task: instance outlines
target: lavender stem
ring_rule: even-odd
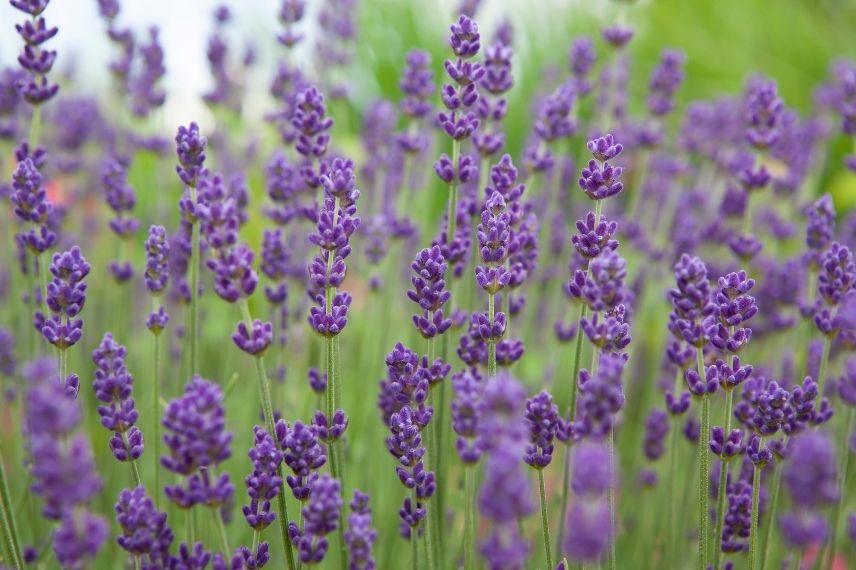
[[[160,463],[159,459],[160,455],[160,432],[159,409],[160,392],[159,388],[160,382],[160,336],[158,332],[153,332],[154,356],[154,367],[152,393],[152,426],[154,437],[154,448],[153,452],[154,472],[154,499],[155,505],[159,510],[160,480]],[[156,297],[153,300],[153,313],[157,313],[159,308],[159,302]]]
[[[464,538],[465,542],[464,547],[464,566],[465,570],[472,570],[476,567],[474,563],[475,535],[476,531],[474,502],[475,492],[475,478],[474,467],[469,465],[465,467],[465,521]]]
[[[540,501],[542,530],[547,567],[551,569],[554,568],[550,542],[548,514],[547,508],[545,486],[543,473],[543,469],[539,469],[537,470],[539,481]]]
[[[15,568],[19,570],[23,568],[23,562],[22,560],[17,528],[9,497],[10,496],[4,463],[2,459],[2,453],[0,453],[0,523],[2,526],[5,547],[9,552],[9,557],[13,563]]]
[[[719,567],[721,561],[722,551],[720,545],[721,538],[724,521],[727,498],[727,480],[730,463],[723,453],[721,456],[720,473],[718,491],[718,504],[716,512],[717,519],[713,541],[715,567]],[[733,389],[729,387],[725,388],[726,396],[725,409],[724,434],[731,434],[731,428],[733,400]]]
[[[758,529],[760,489],[761,469],[756,463],[753,470],[753,488],[752,503],[749,552],[748,565],[748,570],[756,570],[757,557],[758,553]]]
[[[191,237],[190,282],[190,301],[189,322],[187,334],[189,334],[191,377],[198,375],[198,297],[200,254],[200,225],[197,219],[192,222]],[[191,202],[197,204],[197,190],[194,184],[190,189]],[[251,319],[247,326],[251,326]]]
[[[497,374],[496,352],[495,341],[492,338],[488,340],[488,377],[493,377]],[[493,327],[495,316],[495,300],[493,292],[488,294],[488,315],[490,326]]]
[[[698,562],[700,570],[705,570],[707,566],[708,544],[709,495],[708,491],[709,469],[709,456],[704,441],[709,437],[710,429],[710,403],[708,395],[703,395],[701,399],[701,422],[699,444],[699,478],[698,482],[699,500],[699,558]],[[697,373],[703,379],[705,374],[702,348],[698,348],[696,352],[697,358]]]
[[[781,485],[782,471],[781,461],[777,461],[774,467],[772,490],[769,509],[769,514],[766,518],[766,524],[767,528],[764,547],[761,552],[761,569],[764,570],[773,539],[773,529],[775,526],[775,518]],[[788,441],[788,436],[784,436],[782,443],[783,449],[786,448]]]
[[[842,495],[839,501],[835,504],[832,521],[831,545],[829,548],[829,556],[827,560],[826,568],[831,569],[834,563],[838,545],[838,533],[841,520],[842,505],[847,504],[847,481],[850,459],[850,454],[848,449],[847,438],[843,441],[841,476],[841,483]],[[856,425],[856,408],[851,406],[847,408],[847,425],[846,434],[852,434]]]

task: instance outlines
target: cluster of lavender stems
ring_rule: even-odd
[[[0,188],[11,204],[9,249],[26,284],[8,284],[0,267],[0,300],[21,289],[22,306],[3,309],[29,330],[28,363],[21,366],[16,332],[0,327],[0,376],[9,410],[20,415],[22,445],[0,458],[0,563],[19,570],[53,553],[63,569],[116,563],[100,557],[111,530],[92,507],[105,488],[81,422],[108,429],[106,449],[131,472],[115,500],[116,543],[135,570],[330,566],[366,570],[390,563],[395,537],[376,532],[368,495],[352,487],[361,476],[347,460],[365,460],[365,406],[346,416],[343,391],[360,394],[376,349],[393,331],[391,303],[380,295],[405,277],[391,252],[407,252],[415,351],[398,341],[387,357],[377,405],[400,486],[372,502],[378,516],[388,493],[400,503],[398,523],[414,569],[524,569],[615,568],[634,564],[624,541],[631,536],[665,567],[766,570],[778,564],[831,570],[853,550],[841,537],[856,538],[856,514],[847,513],[856,416],[856,327],[856,217],[840,219],[833,196],[810,197],[818,161],[828,147],[830,118],[847,138],[856,135],[856,64],[840,61],[816,94],[816,115],[805,119],[787,107],[774,79],[750,77],[741,96],[691,104],[679,128],[673,120],[688,57],[678,49],[664,49],[651,73],[641,115],[632,115],[628,99],[630,27],[615,25],[602,29],[602,60],[587,37],[572,42],[566,79],[544,81],[518,162],[504,139],[512,76],[512,26],[502,22],[485,50],[475,16],[479,2],[465,2],[452,24],[438,113],[430,56],[418,49],[408,52],[400,83],[401,105],[382,99],[364,109],[363,163],[349,159],[348,137],[332,139],[334,120],[358,101],[341,80],[355,53],[356,0],[325,0],[318,13],[317,71],[298,67],[305,1],[280,0],[278,41],[286,50],[270,89],[277,110],[268,116],[281,144],[266,164],[266,203],[255,203],[256,140],[241,147],[221,125],[204,137],[196,122],[179,127],[174,139],[182,190],[175,232],[153,223],[144,240],[133,238],[148,213],[136,203],[137,169],[131,167],[141,150],[158,161],[171,150],[131,126],[109,122],[96,102],[64,95],[53,109],[45,106],[59,91],[48,79],[57,55],[43,46],[58,33],[44,22],[49,0],[10,0],[28,19],[15,27],[24,42],[17,75],[0,73],[0,143],[14,140],[20,120],[30,119],[30,139],[15,146],[11,183]],[[105,267],[123,296],[144,285],[152,303],[144,324],[152,336],[152,362],[136,380],[151,395],[150,409],[138,409],[125,345],[138,323],[120,313],[91,353],[95,377],[83,386],[69,365],[70,347],[96,345],[84,336],[83,308],[104,310],[91,226],[102,221],[119,240],[118,256]],[[216,353],[201,341],[211,311],[237,308],[240,314],[230,340],[253,361],[258,399],[248,408],[255,416],[243,516],[250,543],[238,546],[230,528],[235,496],[229,465],[238,370],[223,384],[202,379]],[[119,0],[98,0],[98,7],[119,54],[111,66],[123,104],[141,120],[163,105],[164,53],[154,26],[143,43],[117,25]],[[207,54],[214,85],[202,100],[240,115],[245,88],[229,61],[226,5],[218,7]],[[429,169],[433,133],[452,147],[432,165],[448,200],[438,229],[414,223],[431,198],[414,196]],[[67,183],[90,178],[87,145],[100,151],[100,182],[113,219],[79,213],[87,192]],[[363,299],[388,305],[375,316],[384,330],[341,356],[340,335],[364,310]],[[523,359],[525,353],[550,354],[541,322],[556,311],[558,342],[570,347],[560,366]],[[300,404],[294,369],[317,407],[308,421],[286,419]],[[355,250],[386,271],[353,277]],[[634,462],[638,494],[620,476],[620,459]],[[262,534],[278,524],[284,564]],[[567,221],[583,196],[593,203],[569,230]],[[253,317],[260,272],[266,313]],[[638,427],[637,456],[618,455]],[[643,507],[654,500],[663,519],[648,524]],[[144,448],[153,458],[151,485],[142,477]],[[216,536],[213,550],[199,525],[200,510]],[[256,211],[274,226],[253,232]],[[270,346],[277,342],[276,372],[269,376]],[[203,303],[207,287],[226,304]],[[294,323],[302,321],[319,339],[307,339]],[[560,295],[549,294],[567,267]],[[847,154],[844,166],[856,172],[856,157]],[[48,137],[40,147],[44,106]],[[518,328],[525,307],[532,326]],[[24,460],[7,473],[8,457]],[[216,364],[231,367],[231,353]]]

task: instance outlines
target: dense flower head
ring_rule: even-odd
[[[643,443],[643,449],[647,458],[652,461],[657,459],[662,456],[665,451],[665,439],[669,429],[668,415],[665,411],[658,409],[652,409],[646,420],[645,427],[645,435]]]
[[[481,213],[481,222],[477,229],[480,257],[485,266],[477,266],[476,271],[476,279],[480,286],[491,294],[495,293],[507,285],[510,277],[503,265],[507,257],[510,244],[510,216],[503,197],[499,192],[495,192],[487,198]]]
[[[281,420],[276,424],[277,437],[283,453],[283,459],[293,474],[286,477],[287,482],[297,500],[304,502],[309,498],[311,491],[310,483],[313,473],[321,468],[326,463],[327,457],[313,428],[298,421],[290,427]]]
[[[369,496],[355,489],[352,501],[349,504],[350,513],[348,517],[348,530],[343,534],[348,547],[349,559],[348,566],[349,570],[373,570],[377,567],[374,559],[372,550],[378,535],[372,525],[372,513],[369,504]]]
[[[239,349],[248,354],[254,356],[259,357],[263,355],[273,341],[274,334],[273,325],[270,321],[263,322],[256,318],[250,325],[242,321],[237,324],[236,329],[232,336],[232,340]]]
[[[839,500],[839,493],[837,473],[837,463],[833,445],[827,435],[820,431],[810,430],[794,439],[789,450],[789,458],[783,469],[783,481],[795,505],[810,509],[831,504]]]
[[[301,512],[304,520],[304,527],[300,529],[294,521],[289,524],[288,533],[292,543],[298,550],[298,556],[301,562],[308,565],[316,564],[323,560],[329,547],[326,536],[338,528],[339,512],[343,504],[341,497],[339,481],[325,474],[315,479],[311,484],[311,498],[302,508]]]
[[[726,435],[724,429],[719,426],[713,426],[711,433],[711,438],[709,442],[710,450],[715,454],[726,460],[739,454],[744,450],[743,435],[743,431],[739,429],[732,429],[730,433]]]
[[[397,459],[399,463],[396,467],[396,472],[402,484],[405,488],[414,490],[418,500],[428,499],[433,496],[436,486],[434,473],[426,469],[423,460],[426,453],[420,432],[422,428],[416,420],[415,414],[407,405],[390,417],[389,423],[391,435],[386,438],[386,446],[391,455]]]
[[[752,483],[742,480],[737,480],[727,488],[727,509],[724,517],[721,541],[721,551],[728,553],[739,552],[748,550],[748,539],[750,532],[752,508]]]
[[[431,58],[430,53],[420,50],[410,50],[406,56],[406,63],[399,82],[399,87],[405,96],[401,104],[402,112],[411,118],[418,119],[426,116],[432,108],[429,98],[433,95],[435,88],[433,80],[433,73],[430,68]]]
[[[623,148],[621,144],[615,143],[611,134],[588,142],[588,147],[594,156],[596,160],[590,160],[587,166],[583,168],[578,182],[580,187],[591,200],[601,200],[619,194],[623,189],[623,184],[620,180],[623,171],[621,167],[612,165],[608,161],[620,154]]]
[[[534,130],[538,137],[544,141],[550,143],[567,138],[575,134],[577,127],[576,121],[573,116],[573,107],[576,97],[576,93],[570,85],[564,83],[551,93],[545,100],[541,106],[534,126]]]
[[[600,438],[607,436],[615,426],[618,412],[623,408],[625,400],[622,383],[622,376],[627,357],[623,355],[604,352],[600,357],[598,369],[594,374],[584,369],[580,371],[579,382],[579,395],[577,403],[578,408],[573,429],[578,436],[589,436]]]
[[[781,133],[781,124],[784,105],[778,94],[776,82],[757,77],[749,81],[744,98],[743,107],[744,120],[746,125],[746,140],[753,146],[760,149],[767,148],[777,142]]]
[[[755,280],[748,278],[746,272],[742,271],[730,273],[719,278],[719,286],[713,297],[711,313],[706,321],[707,335],[714,346],[726,353],[738,353],[751,338],[752,329],[740,326],[754,316],[758,311],[755,298],[747,294],[755,286]]]
[[[529,465],[537,469],[542,469],[550,464],[554,447],[553,443],[560,420],[557,404],[553,403],[552,397],[547,391],[543,391],[526,401],[525,421],[529,432],[529,441],[523,459]]]
[[[96,366],[95,377],[93,384],[96,396],[103,404],[97,408],[103,426],[114,433],[110,441],[110,448],[118,461],[133,461],[139,458],[143,450],[143,444],[141,432],[135,425],[139,416],[132,397],[133,377],[127,369],[125,363],[127,353],[126,348],[115,341],[112,334],[108,332],[104,336],[100,344],[92,353],[92,360]]]
[[[296,94],[294,112],[292,118],[292,126],[298,133],[295,143],[295,149],[301,155],[309,159],[321,158],[326,152],[330,139],[329,131],[333,124],[333,119],[326,116],[327,111],[324,97],[316,86],[311,85]]]
[[[573,297],[583,302],[594,312],[613,311],[624,302],[627,294],[624,282],[627,273],[626,262],[614,249],[607,249],[589,262],[588,271],[576,270],[572,278],[567,285],[567,291]]]
[[[160,295],[166,287],[169,279],[168,265],[168,260],[170,252],[170,244],[163,226],[157,225],[150,226],[148,236],[145,243],[146,255],[146,267],[144,275],[146,286],[149,292],[156,296]]]
[[[82,254],[78,246],[73,246],[70,250],[54,254],[49,269],[54,278],[47,285],[46,303],[52,314],[48,317],[39,312],[35,316],[35,325],[47,341],[60,349],[65,349],[77,343],[82,337],[83,320],[77,317],[85,304],[87,284],[84,280],[89,273],[91,267]]]
[[[227,249],[237,244],[240,221],[236,201],[229,195],[224,177],[218,173],[209,174],[201,177],[198,182],[198,201],[195,207],[195,215],[199,218],[201,233],[208,245],[214,250],[218,251]]]
[[[822,544],[828,533],[828,527],[825,519],[820,513],[802,512],[787,513],[779,517],[778,523],[783,538],[788,545],[803,552],[815,544]]]
[[[166,556],[173,541],[174,535],[167,522],[167,513],[156,510],[154,502],[147,494],[143,485],[130,489],[122,490],[115,505],[116,520],[122,531],[116,540],[120,547],[130,554],[136,556],[141,556],[144,568],[155,564]]]
[[[484,74],[484,69],[481,63],[470,61],[480,50],[480,37],[476,23],[462,14],[457,22],[451,25],[450,45],[457,60],[445,60],[444,68],[454,84],[445,84],[441,91],[441,99],[447,110],[438,114],[439,123],[447,135],[457,141],[468,139],[479,126],[478,114],[472,109],[479,98],[477,86]]]
[[[825,251],[831,243],[834,237],[836,213],[832,199],[829,194],[825,194],[811,204],[807,210],[806,241],[808,248],[818,253]]]
[[[57,55],[56,51],[44,49],[42,45],[56,35],[59,30],[55,27],[49,28],[41,15],[48,3],[46,0],[11,0],[12,6],[25,13],[30,15],[32,19],[14,26],[24,43],[24,46],[17,59],[20,67],[28,73],[28,77],[19,79],[17,87],[23,98],[32,105],[38,105],[50,99],[57,93],[59,86],[48,82],[46,75],[50,72],[56,60]]]
[[[265,230],[263,234],[260,269],[263,274],[274,283],[265,287],[265,293],[269,302],[276,305],[284,303],[287,296],[287,288],[283,280],[289,275],[291,252],[286,243],[284,233],[281,228]]]
[[[613,48],[622,48],[632,39],[634,32],[632,28],[617,24],[603,28],[601,35],[605,41],[607,41]]]
[[[348,312],[352,299],[348,293],[340,292],[333,297],[331,305],[328,312],[325,296],[322,294],[316,296],[317,307],[311,307],[308,321],[313,330],[318,334],[324,337],[333,337],[341,333],[347,324],[347,320]]]
[[[579,500],[575,501],[567,515],[567,533],[563,540],[565,550],[571,558],[580,561],[596,561],[602,557],[612,538],[613,531],[605,497],[607,490],[615,485],[612,463],[609,452],[601,442],[584,441],[575,449],[574,460],[575,468],[572,475],[571,486],[574,492],[579,495]]]
[[[580,37],[573,40],[568,55],[568,59],[571,72],[574,77],[574,87],[578,94],[583,95],[588,94],[591,89],[591,85],[587,78],[597,59],[597,55],[592,40],[587,37]]]
[[[834,241],[822,259],[821,268],[818,277],[818,292],[828,305],[832,306],[840,304],[856,283],[856,262],[850,249],[847,246]]]
[[[254,426],[254,444],[247,453],[253,465],[252,472],[245,479],[248,494],[250,498],[250,504],[242,507],[242,511],[249,526],[255,530],[262,530],[268,526],[275,520],[276,516],[271,509],[271,502],[281,491],[282,481],[278,475],[278,471],[283,459],[283,454],[274,438],[262,427]]]
[[[677,288],[668,290],[668,297],[673,309],[670,319],[670,330],[677,339],[685,341],[694,346],[702,346],[707,343],[707,335],[701,323],[702,318],[711,312],[712,308],[710,302],[711,294],[706,265],[700,258],[683,254],[674,267]]]
[[[253,268],[254,252],[245,244],[241,243],[228,250],[222,250],[215,256],[208,259],[205,263],[214,274],[214,289],[218,296],[225,301],[234,303],[240,299],[249,297],[255,290],[258,284],[258,276]]]
[[[587,259],[594,259],[604,252],[617,249],[619,244],[613,237],[617,230],[618,226],[617,222],[607,220],[605,216],[598,217],[591,211],[586,214],[585,218],[576,221],[577,234],[572,235],[571,241],[576,251],[583,257]]]
[[[661,54],[660,60],[652,72],[649,82],[650,93],[647,102],[649,111],[656,116],[667,115],[674,107],[674,96],[684,79],[684,65],[686,57],[682,51],[676,50],[664,50]]]
[[[46,192],[42,183],[43,179],[39,169],[30,156],[18,162],[12,177],[12,193],[10,197],[16,214],[22,221],[42,224],[46,222],[53,208],[51,203],[47,199]]]
[[[456,444],[456,451],[463,462],[468,465],[476,463],[481,456],[482,450],[478,437],[478,428],[479,420],[483,411],[483,404],[481,400],[481,394],[484,383],[484,379],[477,369],[473,368],[456,373],[452,378],[452,384],[455,396],[451,406],[452,414],[452,427],[457,435]]]
[[[179,164],[176,168],[179,177],[186,186],[195,187],[200,176],[204,174],[205,151],[208,143],[207,138],[201,135],[198,126],[194,121],[187,126],[179,126],[175,139],[176,148]]]
[[[312,420],[312,428],[319,439],[329,445],[341,438],[348,427],[349,420],[343,409],[336,409],[329,419],[321,410],[317,410]]]
[[[446,332],[452,325],[451,319],[446,317],[442,308],[451,297],[451,293],[446,287],[445,277],[448,267],[439,245],[435,245],[428,249],[419,250],[411,266],[413,273],[411,280],[413,288],[407,291],[408,298],[419,306],[422,312],[413,316],[414,325],[423,337],[429,339]]]
[[[186,387],[183,395],[170,401],[167,405],[163,418],[163,425],[167,430],[163,438],[169,455],[161,458],[162,465],[170,471],[183,475],[191,475],[199,469],[213,467],[231,456],[230,446],[233,435],[225,429],[225,410],[223,404],[223,393],[217,385],[196,376]]]

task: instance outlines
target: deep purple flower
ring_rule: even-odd
[[[757,77],[749,81],[743,101],[743,113],[746,126],[746,139],[750,144],[759,149],[765,149],[774,144],[780,138],[782,116],[784,107],[783,102],[778,95],[776,82]]]
[[[461,15],[457,23],[451,25],[450,45],[457,61],[446,60],[444,66],[447,73],[454,84],[445,84],[441,92],[441,99],[448,112],[438,113],[439,123],[448,136],[457,141],[468,139],[479,125],[478,115],[473,109],[479,97],[477,85],[485,73],[481,63],[470,61],[480,50],[480,37],[477,24],[467,16]]]
[[[545,99],[540,108],[534,126],[534,132],[543,142],[552,143],[567,138],[575,134],[577,129],[577,124],[573,114],[573,105],[577,94],[569,84],[562,84]]]
[[[529,432],[529,441],[523,459],[529,465],[537,469],[542,469],[551,463],[554,446],[553,442],[555,438],[560,418],[557,405],[553,403],[552,397],[548,392],[544,391],[526,401],[525,421]]]
[[[423,337],[429,339],[446,332],[451,326],[451,319],[446,317],[442,308],[452,295],[446,288],[445,276],[448,266],[438,245],[434,245],[433,248],[420,250],[411,266],[414,274],[411,278],[413,289],[407,291],[408,298],[419,305],[423,313],[412,316],[414,325]]]
[[[434,93],[433,73],[430,68],[431,57],[427,52],[419,50],[410,50],[406,56],[406,64],[399,81],[399,87],[405,96],[401,104],[402,112],[413,119],[419,119],[427,115],[432,107],[429,99]]]
[[[726,436],[722,427],[715,425],[712,429],[711,438],[709,444],[711,450],[714,454],[728,459],[743,452],[744,447],[742,430],[734,429]]]
[[[652,72],[649,82],[650,92],[647,103],[649,111],[656,116],[667,115],[674,107],[674,96],[684,79],[684,65],[686,57],[682,51],[676,50],[663,50],[658,64]]]
[[[302,563],[310,565],[319,563],[325,556],[329,546],[326,536],[338,528],[339,520],[339,513],[343,503],[341,498],[339,481],[324,473],[311,482],[310,500],[302,508],[304,523],[304,529],[298,528],[295,522],[291,522],[288,529],[290,540],[298,548],[298,555]]]
[[[144,567],[155,566],[160,562],[165,562],[174,537],[173,533],[168,524],[166,513],[156,510],[153,500],[146,494],[144,487],[140,486],[132,489],[125,489],[120,492],[115,508],[117,522],[123,531],[116,539],[119,546],[132,555],[142,557],[142,563]]]
[[[834,241],[822,259],[820,272],[818,276],[818,292],[828,305],[833,306],[840,304],[856,283],[856,262],[850,249],[847,246]]]
[[[608,161],[620,154],[623,148],[620,144],[615,143],[611,134],[604,137],[589,141],[587,146],[597,160],[590,160],[587,167],[583,168],[579,180],[579,186],[591,200],[601,200],[619,194],[623,189],[623,184],[620,180],[623,171],[622,167],[614,167]]]
[[[262,356],[273,341],[273,326],[271,322],[263,322],[258,319],[254,319],[250,328],[244,321],[239,322],[235,332],[232,336],[232,340],[239,349],[248,354],[258,357]]]
[[[309,159],[320,158],[325,154],[330,140],[329,131],[333,124],[333,119],[326,116],[326,107],[323,96],[315,86],[309,86],[296,94],[294,113],[292,119],[292,125],[298,133],[295,143],[295,148],[299,154]]]
[[[706,333],[701,323],[702,317],[706,316],[712,309],[710,302],[710,285],[708,280],[706,264],[699,258],[683,254],[674,267],[677,287],[668,291],[669,300],[673,308],[669,326],[670,330],[675,337],[697,347],[704,346],[708,341]]]
[[[727,508],[724,517],[721,541],[722,552],[731,553],[748,550],[748,539],[750,531],[752,508],[752,483],[741,479],[734,482],[727,488]]]
[[[245,244],[241,243],[228,250],[221,250],[216,257],[209,258],[205,263],[214,274],[214,289],[218,296],[225,301],[234,303],[240,299],[250,297],[258,285],[258,276],[253,268],[254,252]]]
[[[46,303],[51,312],[51,316],[45,316],[39,311],[35,317],[36,327],[47,341],[62,350],[74,345],[82,338],[83,319],[76,318],[85,305],[87,284],[84,280],[92,268],[83,256],[78,246],[73,246],[69,251],[54,254],[49,269],[54,278],[47,285],[47,294]]]
[[[369,496],[355,489],[353,499],[349,505],[351,512],[348,517],[348,530],[343,534],[348,547],[349,559],[348,570],[374,570],[376,566],[372,550],[378,535],[372,526],[372,515],[369,503]]]
[[[807,211],[806,240],[806,246],[815,252],[817,257],[828,248],[832,241],[834,236],[836,214],[831,196],[825,193],[823,196],[811,204]],[[819,259],[815,259],[815,263],[819,263]]]
[[[831,504],[839,500],[839,492],[837,474],[837,462],[832,442],[820,431],[810,430],[794,439],[789,450],[789,458],[783,469],[783,482],[790,493],[793,502],[801,508],[812,509]]]
[[[476,463],[481,456],[482,450],[478,437],[478,425],[480,417],[483,412],[483,405],[481,401],[481,394],[484,380],[475,368],[454,374],[452,378],[452,383],[455,395],[452,405],[452,428],[458,436],[456,440],[456,449],[459,456],[467,466]]]
[[[297,500],[304,502],[310,497],[311,489],[312,472],[319,470],[328,460],[323,449],[313,429],[299,421],[289,428],[285,422],[281,420],[277,422],[276,430],[285,463],[294,474],[286,477],[287,482]]]
[[[328,312],[324,295],[317,295],[316,300],[319,306],[311,308],[308,320],[310,325],[316,333],[324,337],[332,337],[337,335],[343,330],[347,323],[347,318],[348,310],[352,300],[350,295],[346,293],[337,293],[333,298],[332,304]]]
[[[598,220],[594,213],[589,211],[584,219],[577,220],[576,225],[578,232],[572,236],[571,241],[577,252],[586,259],[592,259],[597,257],[603,252],[618,249],[618,240],[613,239],[618,227],[617,222],[609,221],[602,215]]]
[[[248,455],[253,465],[252,472],[245,479],[248,494],[250,498],[250,504],[242,507],[242,511],[249,526],[255,530],[260,531],[267,527],[275,520],[276,516],[271,509],[271,501],[277,497],[281,490],[282,482],[277,473],[283,459],[283,455],[273,437],[262,427],[254,426],[254,445],[249,451]]]
[[[590,261],[587,271],[576,270],[572,278],[567,285],[567,290],[570,295],[586,304],[594,312],[613,311],[625,301],[626,293],[624,282],[627,272],[625,260],[613,249],[607,249]]]
[[[144,276],[147,289],[153,296],[159,296],[167,286],[169,275],[167,264],[170,252],[170,245],[164,227],[157,225],[152,225],[149,229],[149,233],[145,243],[146,253],[146,267]]]
[[[601,354],[599,365],[595,375],[584,369],[580,371],[579,382],[579,388],[580,392],[577,403],[578,408],[574,428],[576,434],[580,436],[589,435],[598,438],[608,435],[615,425],[617,415],[623,406],[625,401],[621,378],[626,361],[626,355],[620,355],[606,352]]]
[[[97,408],[103,426],[114,433],[110,440],[110,447],[115,458],[120,461],[134,461],[140,457],[144,449],[142,434],[135,425],[139,417],[132,394],[133,378],[125,366],[126,348],[114,340],[112,334],[108,332],[104,336],[100,344],[92,353],[92,359],[96,367],[93,385],[97,399],[104,404]]]
[[[40,16],[48,4],[48,0],[10,0],[11,6],[29,15],[33,18],[15,26],[24,43],[24,47],[17,59],[22,69],[27,71],[30,76],[26,79],[21,79],[17,86],[20,93],[27,102],[34,106],[41,104],[52,98],[57,92],[60,87],[56,84],[50,84],[46,76],[51,71],[58,52],[44,49],[42,45],[56,35],[59,30],[55,27],[48,29],[45,18]]]
[[[571,483],[572,489],[579,495],[579,499],[575,501],[567,515],[567,534],[563,538],[564,550],[574,559],[580,561],[595,561],[601,559],[612,539],[613,531],[610,520],[610,515],[605,498],[607,490],[615,485],[612,467],[612,461],[606,448],[601,443],[583,442],[576,450],[574,458],[575,467]]]
[[[179,177],[186,186],[195,188],[198,180],[205,172],[204,166],[207,138],[201,135],[197,124],[193,122],[186,127],[179,126],[175,139],[177,153],[179,164],[176,168]]]
[[[652,409],[648,416],[645,425],[645,434],[643,444],[643,448],[646,456],[649,460],[653,461],[662,456],[665,451],[665,439],[669,430],[668,414],[664,411],[659,409]]]
[[[573,84],[574,88],[579,95],[587,95],[591,90],[591,85],[587,78],[596,61],[597,57],[592,40],[587,37],[580,37],[574,39],[568,54],[569,66],[574,79]]]
[[[632,28],[626,27],[617,24],[602,29],[602,38],[606,41],[613,47],[619,49],[623,47],[632,39],[634,32]]]

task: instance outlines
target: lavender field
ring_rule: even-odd
[[[169,570],[580,569],[843,570],[856,567],[856,30],[856,5],[833,0],[656,2],[311,0],[142,2],[138,0],[9,0],[0,11],[0,568]]]

